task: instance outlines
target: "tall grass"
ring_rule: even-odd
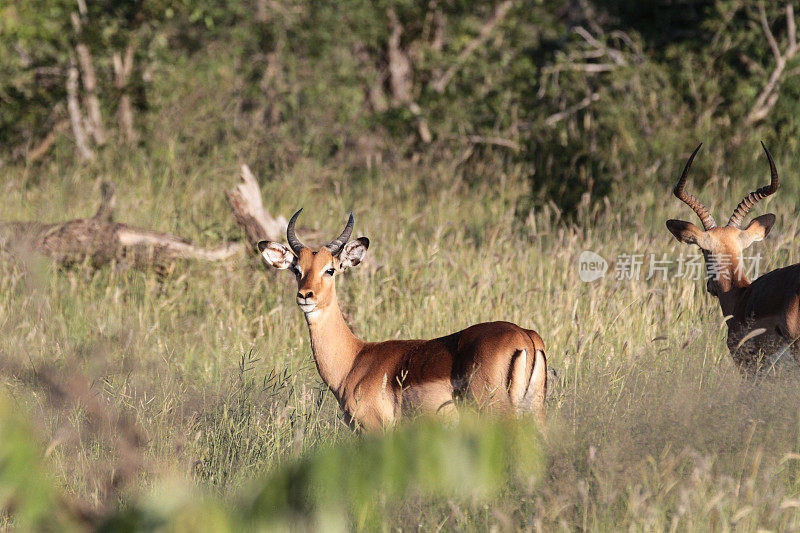
[[[294,303],[291,276],[264,270],[254,259],[244,257],[219,266],[179,264],[165,274],[104,268],[59,270],[40,259],[4,257],[0,264],[0,365],[4,395],[31,423],[44,451],[39,454],[64,498],[83,511],[137,526],[191,523],[232,529],[231,513],[260,513],[284,494],[265,483],[311,469],[322,460],[343,461],[334,482],[357,468],[357,488],[371,494],[292,507],[290,517],[314,528],[321,508],[336,524],[362,528],[485,529],[790,529],[800,527],[800,431],[797,408],[800,390],[792,380],[751,384],[736,371],[726,351],[723,317],[701,282],[669,276],[635,280],[617,280],[615,258],[624,252],[674,258],[690,250],[675,243],[663,225],[665,218],[692,219],[693,214],[670,195],[669,186],[691,145],[666,153],[653,171],[651,190],[579,211],[576,224],[564,224],[555,206],[522,213],[520,200],[530,192],[524,169],[503,172],[490,164],[474,163],[466,181],[456,160],[396,160],[367,168],[358,153],[325,160],[293,139],[217,138],[212,129],[190,126],[205,113],[224,114],[224,104],[200,96],[198,109],[173,109],[188,116],[157,124],[146,148],[109,148],[95,164],[79,165],[66,156],[71,146],[58,146],[54,160],[39,166],[6,165],[2,218],[53,221],[94,213],[101,179],[118,182],[118,219],[183,235],[204,243],[240,237],[221,193],[234,182],[238,165],[247,161],[261,177],[267,208],[285,214],[304,206],[304,224],[336,236],[350,210],[356,214],[356,233],[372,239],[366,262],[339,280],[338,295],[355,333],[368,340],[439,336],[481,321],[505,319],[539,331],[546,342],[549,365],[558,372],[548,404],[548,426],[539,444],[545,466],[533,483],[511,476],[490,494],[415,490],[419,478],[407,476],[403,491],[372,484],[369,468],[388,461],[376,451],[413,435],[415,430],[366,442],[350,433],[314,368],[305,324]],[[767,176],[757,145],[727,166],[713,151],[697,163],[697,174],[712,173],[704,187],[691,186],[721,217]],[[790,172],[800,163],[795,154],[775,154],[785,187],[756,209],[779,215],[771,236],[754,248],[763,255],[762,270],[796,262],[800,213],[792,198],[798,187]],[[593,250],[611,261],[607,276],[591,283],[580,282],[576,260],[582,250]],[[466,425],[454,438],[459,443],[482,438],[480,429]],[[451,480],[464,486],[479,482],[470,477]],[[423,440],[402,449],[418,452]],[[294,149],[290,164],[280,158]]]
[[[365,339],[436,336],[485,320],[506,319],[539,330],[546,341],[549,364],[559,372],[548,407],[549,422],[542,446],[546,463],[543,479],[533,485],[510,483],[497,497],[460,500],[421,493],[381,505],[387,525],[404,527],[499,528],[789,528],[798,526],[798,387],[792,382],[748,383],[737,373],[726,351],[721,313],[698,281],[684,279],[616,280],[614,258],[623,252],[676,256],[686,251],[671,239],[662,222],[668,217],[692,218],[663,186],[654,186],[651,195],[618,200],[606,210],[587,214],[584,226],[562,226],[552,209],[515,217],[515,198],[524,191],[524,179],[487,175],[485,182],[470,186],[452,180],[446,165],[429,168],[403,163],[379,168],[374,179],[357,179],[343,169],[302,161],[283,174],[269,175],[262,186],[270,208],[282,213],[304,205],[307,225],[336,234],[350,208],[356,213],[356,231],[373,241],[366,263],[339,280],[340,298],[354,329]],[[0,267],[0,354],[4,363],[4,389],[31,418],[48,453],[46,461],[65,494],[93,508],[112,508],[179,478],[238,507],[253,480],[334,445],[356,454],[349,464],[382,464],[380,459],[360,454],[358,440],[344,425],[331,395],[324,390],[312,362],[306,327],[293,302],[292,280],[244,258],[219,266],[178,264],[170,274],[81,268],[59,271],[39,260],[25,263],[7,258]],[[93,212],[94,194],[74,195],[77,190],[90,191],[116,167],[122,220],[178,232],[204,242],[239,236],[222,198],[222,190],[233,181],[239,159],[233,151],[222,151],[185,177],[185,161],[167,151],[147,162],[136,154],[119,154],[94,167],[42,170],[37,188],[28,185],[29,168],[10,168],[3,218],[59,219]],[[142,430],[141,469],[119,486],[109,482],[125,448],[94,420],[82,400],[59,400],[46,392],[49,382],[79,372],[92,396]],[[773,235],[757,246],[768,268],[797,260],[798,211],[784,191],[758,207],[779,214]],[[721,176],[699,192],[707,199],[721,198],[729,208],[759,179]],[[578,280],[576,256],[587,248],[613,261],[607,276],[590,284]],[[350,525],[367,525],[354,513]]]

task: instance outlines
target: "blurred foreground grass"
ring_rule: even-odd
[[[163,480],[153,494],[127,502],[118,510],[93,520],[81,516],[58,495],[43,465],[42,450],[33,444],[36,440],[30,427],[8,399],[2,395],[0,402],[0,501],[8,513],[5,525],[25,530],[81,529],[87,527],[113,531],[190,530],[217,531],[239,531],[243,529],[304,528],[328,531],[346,530],[350,524],[359,528],[378,529],[387,520],[393,505],[412,495],[428,498],[446,497],[458,502],[479,499],[490,502],[511,483],[529,487],[541,479],[543,462],[536,424],[532,419],[481,420],[464,415],[457,427],[449,428],[434,420],[421,421],[385,434],[322,447],[309,456],[287,462],[268,475],[255,476],[241,489],[225,500],[214,499],[203,489],[187,487],[178,480]]]

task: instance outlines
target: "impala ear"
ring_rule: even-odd
[[[761,241],[770,231],[776,220],[776,216],[773,214],[765,214],[753,219],[747,227],[742,231],[743,243],[743,248],[748,246],[754,242]]]
[[[269,241],[261,241],[257,243],[257,248],[266,262],[271,266],[277,269],[287,269],[296,261],[296,257],[286,245],[280,243]]]
[[[364,257],[369,246],[369,239],[365,237],[361,237],[355,240],[347,242],[343,247],[339,257],[340,262],[339,267],[343,270],[360,264]]]
[[[668,220],[666,223],[667,228],[675,237],[678,241],[687,244],[698,244],[702,249],[705,239],[705,232],[693,224],[685,221],[675,220]]]

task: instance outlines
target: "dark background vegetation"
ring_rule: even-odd
[[[541,437],[529,421],[464,422],[454,430],[424,423],[365,440],[346,430],[310,359],[307,331],[292,303],[290,281],[243,258],[221,266],[177,265],[166,273],[84,266],[60,270],[43,261],[3,261],[0,270],[0,524],[4,528],[184,528],[230,530],[287,526],[376,529],[645,529],[798,528],[799,451],[796,383],[770,382],[755,388],[736,372],[726,352],[721,314],[698,281],[670,278],[620,282],[612,276],[582,285],[573,269],[579,251],[589,248],[611,260],[620,253],[686,254],[667,236],[663,220],[694,216],[668,192],[689,152],[703,140],[690,185],[720,218],[769,174],[758,140],[770,147],[783,177],[781,192],[762,203],[780,217],[762,249],[765,269],[796,262],[800,83],[794,2],[662,0],[645,1],[287,0],[141,0],[137,1],[13,0],[0,6],[0,218],[57,221],[93,213],[101,180],[118,184],[118,219],[208,242],[242,238],[222,195],[245,162],[259,175],[267,209],[283,216],[304,205],[304,223],[335,236],[350,208],[357,214],[357,231],[373,240],[368,262],[340,281],[340,297],[357,333],[368,339],[438,336],[483,320],[508,319],[541,331],[558,376],[548,407],[548,428]]]
[[[180,141],[200,148],[252,139],[259,147],[259,162],[270,168],[290,165],[301,154],[322,158],[362,155],[365,160],[454,160],[454,172],[469,181],[487,180],[482,164],[519,172],[530,182],[530,194],[520,210],[549,201],[568,214],[608,196],[640,191],[659,179],[654,170],[673,160],[701,139],[733,164],[757,158],[757,139],[763,139],[778,155],[796,149],[800,87],[784,3],[736,1],[541,1],[492,3],[451,1],[352,2],[182,1],[88,2],[78,24],[71,17],[79,11],[76,2],[35,0],[8,4],[2,11],[0,53],[0,143],[6,164],[25,159],[68,113],[65,106],[67,73],[81,43],[89,48],[96,71],[96,94],[112,140],[129,137],[146,152],[165,117],[183,126]],[[114,123],[124,94],[133,108],[134,131],[118,131]],[[132,49],[132,69],[122,85],[115,82],[114,56],[122,57]],[[192,110],[191,101],[214,97],[215,106]],[[65,127],[57,142],[65,155],[71,138]],[[211,82],[216,70],[224,70],[224,83]],[[194,91],[181,91],[176,82],[196,87]]]

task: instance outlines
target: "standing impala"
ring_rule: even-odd
[[[666,226],[679,242],[699,245],[704,255],[707,271],[707,291],[718,298],[728,326],[727,344],[735,363],[745,372],[772,370],[774,365],[780,361],[796,362],[798,351],[796,341],[800,336],[800,264],[777,269],[761,276],[751,283],[744,277],[743,250],[753,243],[761,240],[768,234],[776,219],[774,214],[766,214],[755,218],[742,230],[740,224],[753,206],[762,199],[774,193],[779,187],[778,173],[771,154],[762,142],[771,170],[771,182],[746,196],[735,209],[726,226],[718,227],[708,209],[693,196],[684,191],[688,172],[700,145],[690,156],[674,189],[674,195],[692,208],[702,222],[703,230],[688,222],[668,219]],[[786,356],[790,351],[795,359]]]
[[[295,223],[302,209],[294,214],[287,227],[288,246],[275,242],[260,241],[257,246],[267,263],[275,268],[292,270],[298,280],[297,304],[304,313],[310,332],[312,350],[320,376],[336,397],[350,426],[375,430],[392,424],[405,414],[446,412],[454,413],[454,401],[461,397],[468,398],[485,407],[516,411],[532,410],[539,419],[543,419],[547,380],[546,362],[543,341],[537,333],[507,322],[481,323],[447,336],[429,340],[392,340],[381,342],[366,342],[356,337],[347,326],[338,305],[334,282],[338,273],[361,263],[370,242],[364,237],[348,242],[354,225],[353,213],[340,237],[314,251],[300,242],[295,233]]]

